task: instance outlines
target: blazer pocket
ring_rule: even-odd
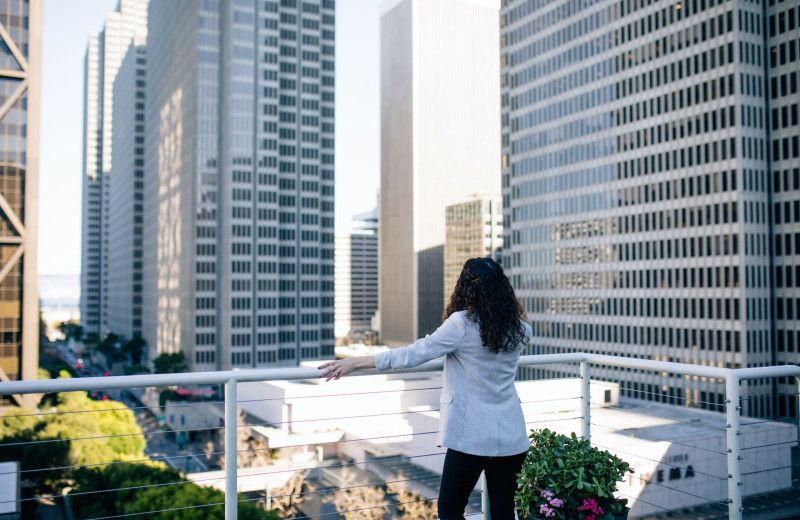
[[[445,393],[441,394],[439,402],[442,403],[452,403],[453,399],[453,395],[449,394],[443,394]]]

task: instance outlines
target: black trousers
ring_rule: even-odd
[[[464,514],[469,497],[482,471],[485,471],[490,505],[491,520],[514,520],[514,495],[516,488],[516,476],[519,472],[525,456],[525,452],[516,455],[500,457],[479,456],[448,449],[445,458],[438,502],[438,512],[440,520],[464,520]]]

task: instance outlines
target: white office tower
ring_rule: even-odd
[[[353,221],[359,224],[351,233],[335,235],[335,336],[340,339],[352,334],[353,339],[364,339],[363,334],[372,330],[372,319],[378,309],[378,207],[374,210],[354,216]]]
[[[110,265],[109,260],[109,229],[108,218],[110,207],[110,178],[112,145],[113,99],[114,80],[124,57],[135,39],[137,45],[144,45],[147,33],[147,10],[148,0],[120,0],[116,11],[107,15],[102,32],[92,32],[89,40],[84,65],[84,138],[82,184],[81,305],[81,323],[86,334],[102,336],[110,332],[108,321],[108,298]]]
[[[448,303],[466,261],[472,258],[487,257],[502,263],[501,253],[503,240],[502,213],[501,197],[484,197],[476,196],[471,200],[450,205],[446,209],[446,237],[444,249],[444,282],[443,291],[445,308]]]
[[[391,345],[405,344],[438,328],[443,310],[443,250],[445,239],[445,208],[476,193],[500,194],[499,22],[499,0],[389,0],[381,6],[381,179],[380,230],[380,293],[379,300],[382,340]]]
[[[773,277],[775,289],[775,353],[774,364],[800,364],[800,120],[800,94],[797,89],[800,78],[800,3],[796,1],[777,2],[772,0],[765,9],[768,58],[764,63],[769,83],[768,91],[763,94],[768,99],[769,113],[763,120],[769,121],[771,192],[773,232]],[[796,381],[787,378],[779,378],[776,390],[776,410],[778,416],[799,415]],[[756,11],[748,13],[748,22],[755,22]]]
[[[796,113],[797,31],[765,53],[770,36],[763,34],[765,7],[761,2],[708,0],[679,2],[562,0],[505,2],[501,17],[505,239],[504,262],[533,323],[532,353],[582,351],[721,367],[754,367],[798,360],[782,353],[777,359],[773,339],[773,316],[771,173],[797,177],[797,118],[790,124],[792,104]],[[620,381],[625,396],[718,410],[725,409],[723,381],[593,368],[592,377]],[[776,411],[778,389],[766,379],[742,385],[744,414],[768,415]],[[781,236],[781,245],[798,231],[796,180],[774,209],[793,222],[792,235]],[[778,101],[781,129],[768,125],[769,94],[764,91],[774,73],[785,98]],[[527,378],[577,372],[577,366],[523,371]],[[771,7],[767,11],[784,16],[783,34],[797,2]],[[771,132],[775,132],[782,163],[768,145]],[[769,69],[764,56],[775,56],[776,64]]]
[[[144,194],[144,133],[146,78],[146,47],[133,45],[129,48],[118,71],[113,87],[113,122],[112,163],[109,177],[108,244],[108,309],[107,316],[108,330],[122,337],[129,339],[142,336],[142,289]]]
[[[152,0],[149,13],[145,161],[145,194],[143,334],[150,348],[150,356],[183,350],[193,371],[296,364],[301,360],[333,356],[334,156],[334,2],[203,0]]]

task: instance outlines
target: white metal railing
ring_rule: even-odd
[[[740,382],[746,380],[782,377],[794,377],[800,390],[800,366],[791,365],[768,367],[733,369],[585,353],[521,356],[518,366],[532,366],[571,363],[579,363],[581,380],[581,436],[591,439],[590,378],[592,365],[620,367],[641,370],[720,379],[726,382],[726,438],[728,513],[730,519],[741,520],[743,511],[742,500],[742,449],[740,441],[741,429]],[[230,371],[100,377],[0,382],[0,395],[124,389],[203,384],[221,384],[225,385],[224,410],[225,436],[224,440],[225,480],[225,520],[236,520],[237,513],[237,384],[247,382],[316,379],[319,372],[314,368],[277,368]],[[442,371],[443,361],[433,361],[412,369],[396,371],[400,373]],[[354,376],[378,374],[374,369],[355,372]],[[487,518],[487,508],[484,500],[484,518]]]

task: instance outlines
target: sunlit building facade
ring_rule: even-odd
[[[760,2],[703,0],[667,3],[642,0],[505,1],[501,15],[503,133],[504,261],[535,328],[530,352],[551,353],[575,350],[723,367],[765,366],[777,362],[774,335],[771,210],[786,212],[786,204],[771,206],[773,170],[797,172],[797,125],[770,129],[768,110],[771,104],[796,108],[797,95],[791,93],[791,74],[797,70],[797,32],[763,35],[764,9]],[[597,368],[592,376],[621,382],[623,395],[710,409],[724,408],[723,382]],[[776,411],[772,382],[753,381],[743,387],[745,414],[767,415]],[[789,202],[787,233],[797,231],[796,186],[779,196]],[[522,370],[524,378],[576,372],[573,366]],[[786,96],[777,100],[763,89],[777,73]],[[767,45],[778,46],[776,66],[763,63]],[[780,161],[771,156],[770,131],[782,155]],[[781,332],[786,342],[797,323],[789,321]],[[790,363],[788,345],[782,361]]]
[[[246,3],[226,0],[151,0],[149,15],[146,105],[143,334],[149,346],[151,359],[160,353],[183,351],[193,371],[297,364],[300,360],[332,357],[334,342],[334,93],[335,3],[331,0],[311,2],[269,0]]]
[[[102,31],[90,34],[84,64],[84,107],[82,193],[81,256],[81,321],[85,334],[100,337],[112,331],[109,327],[109,300],[110,274],[113,270],[109,258],[109,215],[110,211],[114,90],[114,79],[131,44],[144,45],[147,34],[147,10],[148,0],[120,0],[116,11],[108,14]]]
[[[499,56],[499,0],[386,0],[381,7],[381,192],[379,232],[380,280],[379,302],[382,340],[392,346],[407,344],[440,326],[443,309],[443,251],[445,239],[445,207],[477,193],[499,194],[500,157]]]
[[[38,187],[41,74],[42,0],[31,0],[22,2],[7,2],[0,4],[0,131],[0,212],[2,219],[0,226],[0,381],[37,379],[39,339],[39,307],[37,281]],[[13,396],[17,404],[35,407],[37,403],[33,397]],[[0,405],[9,404],[11,396],[1,396]]]
[[[482,257],[491,257],[502,264],[501,252],[503,240],[502,222],[503,218],[501,198],[497,197],[475,197],[471,200],[447,206],[445,211],[446,233],[444,248],[444,307],[448,304],[465,262],[471,258]]]

